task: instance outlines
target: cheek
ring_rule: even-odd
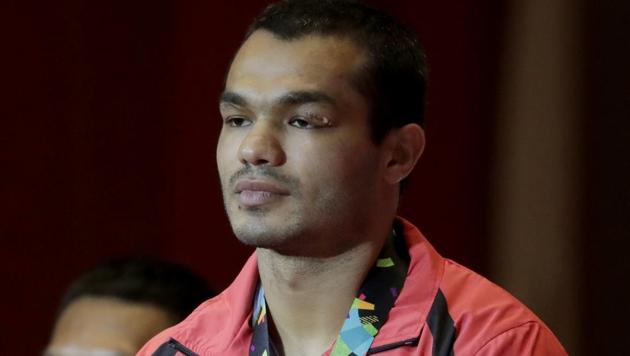
[[[378,171],[378,153],[370,143],[356,142],[338,139],[322,143],[302,142],[300,151],[294,153],[294,161],[297,165],[297,169],[304,186],[316,190],[327,189],[357,189],[357,182],[365,182],[371,179]]]
[[[217,143],[216,156],[216,161],[219,174],[223,183],[227,177],[225,176],[230,174],[230,166],[234,165],[238,163],[238,149],[237,140],[231,135],[227,135],[222,132]]]

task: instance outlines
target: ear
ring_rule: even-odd
[[[409,175],[415,166],[424,149],[425,143],[425,138],[424,131],[418,124],[408,124],[402,127],[391,131],[386,139],[388,141],[389,152],[385,175],[385,180],[392,185],[397,184]]]

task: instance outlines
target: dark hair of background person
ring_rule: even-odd
[[[269,31],[279,38],[285,40],[297,39],[307,35],[340,36],[349,38],[360,48],[365,50],[368,60],[363,71],[355,80],[357,89],[369,100],[371,106],[371,134],[374,142],[379,144],[391,129],[413,123],[424,124],[424,113],[426,104],[426,86],[427,66],[424,52],[416,35],[392,17],[356,1],[342,0],[285,0],[268,6],[252,24],[247,32],[246,39],[255,31],[261,29]]]
[[[204,301],[216,294],[205,280],[190,270],[180,265],[151,258],[116,258],[87,272],[73,282],[63,297],[60,308],[59,315],[70,304],[81,297],[113,297],[130,302],[151,304],[166,310],[177,322],[182,320]]]

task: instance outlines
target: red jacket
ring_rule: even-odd
[[[403,220],[404,232],[411,259],[408,274],[401,292],[389,314],[388,319],[376,336],[369,353],[381,353],[391,355],[567,355],[565,351],[549,328],[527,308],[507,292],[474,272],[438,254],[415,226]],[[139,351],[138,355],[248,355],[252,334],[250,324],[253,295],[259,277],[255,252],[249,259],[233,283],[220,295],[203,303],[184,321],[158,334]]]

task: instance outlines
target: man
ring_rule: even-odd
[[[146,341],[158,332],[180,321],[200,303],[213,295],[209,287],[205,281],[190,271],[180,266],[165,262],[147,259],[124,258],[113,260],[89,271],[72,284],[65,294],[50,342],[44,354],[48,356],[114,356],[135,354]]]
[[[220,105],[223,125],[217,149],[217,159],[227,214],[238,240],[257,249],[231,286],[220,296],[205,303],[180,324],[158,335],[141,350],[140,355],[322,355],[359,355],[381,352],[391,355],[513,355],[558,355],[566,353],[551,332],[539,319],[506,292],[467,269],[441,257],[412,224],[396,216],[401,181],[409,175],[424,148],[423,118],[425,87],[425,58],[415,37],[390,17],[355,2],[326,0],[322,1],[285,1],[269,6],[252,26],[230,67]]]

